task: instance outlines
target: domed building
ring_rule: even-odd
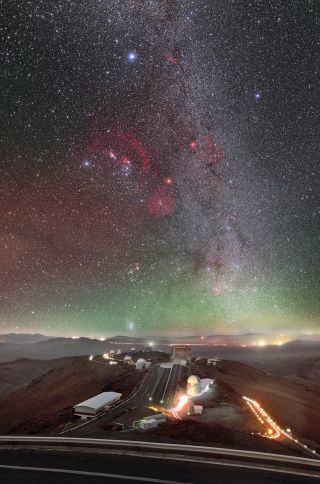
[[[139,358],[136,363],[136,369],[141,370],[149,369],[151,365],[151,362],[147,362],[145,359],[141,358]]]
[[[132,364],[133,361],[131,356],[127,355],[125,355],[123,359],[123,362],[127,364]]]
[[[198,376],[194,375],[190,375],[187,381],[187,395],[192,397],[200,394],[201,392],[200,378]]]

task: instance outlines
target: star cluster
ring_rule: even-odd
[[[318,93],[320,30],[320,8],[316,1],[268,2],[255,1],[164,0],[57,1],[52,4],[39,0],[4,6],[5,21],[0,29],[2,57],[1,86],[0,271],[0,322],[3,330],[32,330],[54,333],[97,335],[124,332],[172,332],[278,330],[319,329],[320,291],[319,228],[320,224],[319,167],[320,114]]]

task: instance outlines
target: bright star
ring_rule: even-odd
[[[134,51],[130,51],[127,56],[128,60],[133,63],[134,62],[137,60],[137,53]]]

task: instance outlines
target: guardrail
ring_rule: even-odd
[[[183,454],[193,454],[214,457],[232,457],[250,460],[268,461],[271,463],[277,462],[281,463],[301,465],[308,468],[312,467],[320,471],[320,460],[293,456],[282,454],[278,454],[214,447],[192,445],[176,444],[159,443],[140,441],[134,441],[111,439],[81,438],[67,437],[17,436],[0,436],[0,445],[12,446],[21,445],[53,446],[102,448],[109,449],[108,448],[139,451],[162,451],[171,454],[175,452],[179,452]]]

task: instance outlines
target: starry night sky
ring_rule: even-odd
[[[0,30],[1,50],[0,272],[0,331],[38,331],[54,334],[173,333],[318,330],[320,326],[320,178],[319,155],[320,123],[320,6],[317,0],[183,0],[62,0],[52,1],[5,2]]]

